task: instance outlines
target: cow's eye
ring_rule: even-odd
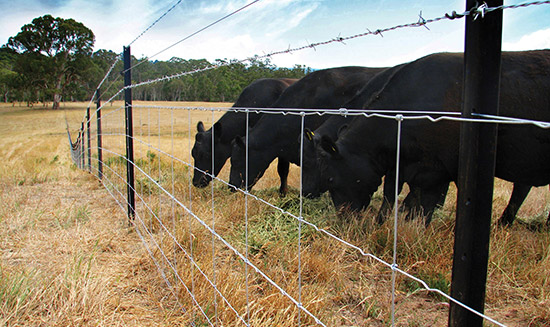
[[[328,182],[332,184],[334,182],[334,178],[332,177],[331,176],[328,180]]]
[[[359,179],[355,181],[357,182],[356,183],[358,184],[362,181]]]

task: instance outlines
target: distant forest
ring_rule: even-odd
[[[92,51],[95,40],[93,32],[82,24],[71,19],[55,18],[49,15],[33,19],[32,23],[24,25],[16,36],[10,37],[7,43],[0,48],[0,102],[25,102],[29,105],[41,103],[45,106],[52,104],[52,108],[58,108],[60,102],[90,100],[98,86],[115,61],[117,62],[108,78],[103,83],[100,92],[102,101],[108,100],[123,87],[123,63],[115,52],[104,50]],[[133,99],[153,101],[211,101],[234,102],[242,90],[253,81],[259,78],[300,78],[311,72],[310,68],[298,65],[291,68],[281,68],[274,65],[267,59],[253,59],[245,64],[236,60],[219,59],[212,62],[202,59],[192,59],[188,60],[174,57],[167,61],[132,58],[132,84],[181,73],[194,71],[214,65],[220,67],[168,80],[137,87],[132,90]],[[114,100],[122,99],[122,92]]]
[[[227,60],[217,60],[212,63],[204,59],[198,60],[187,60],[179,58],[173,58],[167,61],[151,61],[132,57],[132,66],[138,64],[132,71],[132,84],[182,72],[192,71],[213,65],[221,65],[221,67],[173,79],[166,82],[160,82],[134,88],[132,92],[133,100],[162,101],[211,101],[234,102],[244,87],[259,78],[301,78],[312,70],[304,66],[297,65],[292,68],[281,68],[271,64],[268,60],[256,60],[247,64],[239,63],[233,63],[227,66]],[[0,48],[0,88],[3,102],[15,102],[42,103],[46,106],[53,101],[52,92],[48,89],[46,84],[31,83],[12,69],[17,66],[17,61],[23,61],[17,56],[23,56],[5,48]],[[61,101],[88,101],[118,55],[112,51],[100,50],[92,54],[86,65],[81,66],[81,76],[65,88],[61,95]],[[102,101],[108,100],[123,87],[123,61],[119,60],[100,90]],[[124,94],[119,94],[115,100],[121,100]]]

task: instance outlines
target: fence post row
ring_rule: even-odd
[[[487,274],[495,164],[497,135],[497,124],[470,123],[462,122],[460,128],[459,166],[457,207],[451,290],[451,297],[482,313],[484,309]],[[462,117],[471,119],[474,113],[498,115],[502,27],[502,9],[482,17],[466,16],[464,65],[464,83]],[[483,318],[451,302],[449,314],[449,326],[455,327],[460,326],[474,327],[483,325]],[[488,0],[486,4],[490,7],[502,6],[503,0]],[[466,9],[470,10],[476,6],[476,0],[466,0]]]
[[[135,201],[134,178],[134,162],[133,139],[133,129],[132,106],[132,91],[130,87],[131,83],[131,61],[130,46],[123,48],[124,71],[125,99],[126,136],[126,150],[127,172],[127,186],[128,208],[128,216],[129,220],[133,220],[135,216]]]
[[[87,107],[86,122],[87,120],[87,151],[88,163],[87,168],[88,166],[88,171],[91,172],[91,146],[90,119],[90,107]]]
[[[98,88],[96,92],[96,97],[97,103],[96,101],[97,111],[96,115],[97,117],[97,141],[98,161],[98,178],[101,182],[103,174],[102,163],[102,141],[101,120],[101,110],[100,89]]]

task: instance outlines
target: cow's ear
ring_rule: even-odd
[[[304,131],[304,135],[307,140],[311,142],[313,141],[314,133],[314,132],[307,128]]]
[[[340,138],[340,137],[344,131],[349,127],[347,126],[349,125],[345,124],[343,125],[339,128],[339,129],[337,133],[337,137]]]
[[[202,121],[199,121],[197,124],[197,130],[200,134],[201,133],[205,131],[204,126]]]
[[[221,123],[217,122],[216,122],[213,127],[215,142],[219,142],[220,138],[221,140],[222,127]]]
[[[335,142],[329,137],[325,135],[323,135],[321,139],[321,146],[323,150],[330,154],[332,157],[337,158],[335,159],[341,158],[338,148]]]
[[[238,137],[235,137],[234,141],[237,146],[243,149],[245,148],[245,143],[242,138],[241,136],[236,136]]]
[[[195,138],[196,142],[200,142],[199,143],[201,142],[203,137],[203,133],[199,132],[195,135]]]

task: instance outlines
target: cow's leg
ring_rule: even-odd
[[[404,206],[407,213],[405,220],[411,220],[419,214],[421,213],[421,206],[420,202],[421,194],[421,188],[409,184],[409,192],[404,200]]]
[[[448,191],[449,183],[447,182],[442,182],[444,183],[438,184],[431,188],[429,190],[426,194],[422,194],[420,201],[421,206],[423,215],[425,215],[425,224],[427,227],[430,223],[435,209],[443,205],[445,201],[446,195]]]
[[[286,195],[288,188],[287,182],[288,178],[290,162],[280,157],[278,159],[277,171],[280,178],[280,182],[281,182],[279,191],[281,195]]]
[[[527,196],[532,186],[518,183],[514,183],[513,188],[512,194],[509,202],[507,206],[503,212],[498,222],[499,225],[504,226],[510,226],[513,222],[520,207]]]
[[[387,216],[391,211],[393,204],[395,200],[395,173],[391,172],[386,175],[384,182],[383,191],[383,198],[382,203],[376,218],[377,223],[382,224],[385,220]],[[398,193],[400,193],[402,189],[403,184],[401,181],[398,186]]]
[[[410,207],[410,209],[406,219],[411,220],[416,215],[421,214],[425,216],[425,222],[427,226],[430,223],[432,218],[433,212],[437,206],[443,205],[448,190],[449,180],[446,174],[438,172],[427,172],[422,174],[418,174],[415,178],[416,179],[409,184],[411,190],[407,199],[406,200],[406,205]]]

